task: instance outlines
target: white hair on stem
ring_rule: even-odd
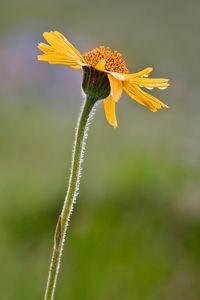
[[[77,178],[76,185],[72,201],[70,207],[69,213],[67,219],[67,223],[66,223],[64,235],[66,235],[66,231],[69,224],[70,219],[73,209],[73,207],[76,201],[76,199],[79,193],[80,180],[82,173],[82,168],[81,166],[83,162],[84,158],[85,151],[86,141],[88,137],[88,131],[90,123],[94,115],[96,109],[94,106],[87,120],[86,127],[85,125],[84,133],[81,145],[81,150],[80,155],[78,160],[79,162],[78,170],[78,174]],[[69,183],[71,182],[73,173],[73,168],[75,155],[77,140],[78,132],[81,118],[85,103],[86,99],[84,99],[84,103],[83,103],[77,124],[77,126],[75,132],[75,140],[72,153],[72,162],[71,166]],[[70,184],[69,184],[63,208],[64,209],[66,202],[67,202],[70,188]],[[63,214],[63,210],[62,212],[61,216]]]
[[[56,280],[58,275],[63,248],[66,234],[73,208],[75,202],[79,192],[79,188],[80,180],[82,173],[81,166],[84,158],[84,154],[86,142],[88,136],[87,132],[92,118],[95,112],[96,102],[91,102],[89,106],[87,100],[85,96],[84,102],[82,106],[81,112],[79,116],[75,133],[75,140],[73,148],[71,168],[68,187],[62,211],[57,224],[56,231],[54,239],[54,247],[50,267],[47,285],[47,287],[51,285],[52,289],[51,298],[49,298],[48,291],[46,289],[45,299],[53,299],[54,292],[56,284]],[[52,283],[51,275],[54,271],[53,268],[55,268],[55,275]],[[68,208],[67,206],[69,201],[70,205]],[[57,260],[56,267],[55,266],[55,260]],[[78,152],[78,156],[76,156]],[[84,110],[87,109],[87,111]]]

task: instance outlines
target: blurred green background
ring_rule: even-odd
[[[195,300],[200,299],[200,188],[199,91],[199,60],[200,44],[199,35],[200,21],[199,17],[200,5],[199,0],[165,1],[139,1],[131,0],[90,1],[16,0],[11,3],[1,0],[0,21],[0,201],[0,296],[2,300],[21,299],[42,299],[46,283],[55,226],[63,203],[68,181],[75,126],[82,100],[80,93],[82,72],[60,65],[51,65],[37,61],[37,43],[43,41],[42,32],[52,30],[60,30],[82,53],[100,45],[108,46],[122,53],[131,72],[137,72],[148,66],[154,67],[153,77],[171,78],[171,87],[165,91],[152,91],[154,95],[169,105],[169,109],[153,113],[135,102],[123,93],[121,100],[117,105],[118,128],[114,130],[106,123],[102,103],[100,103],[90,129],[79,195],[71,221],[64,250],[63,262],[58,280],[55,299],[86,300]]]

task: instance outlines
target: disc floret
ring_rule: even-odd
[[[109,47],[106,48],[103,46],[98,47],[100,48],[96,48],[91,51],[87,52],[88,53],[83,54],[83,57],[87,64],[88,64],[94,67],[97,65],[100,60],[105,59],[106,64],[105,65],[105,70],[109,72],[125,73],[126,75],[128,72],[128,70],[125,63],[124,59],[122,58],[122,54],[116,51],[112,52]]]

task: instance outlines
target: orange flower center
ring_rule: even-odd
[[[128,73],[128,70],[124,61],[121,54],[116,51],[113,52],[108,48],[105,49],[102,45],[101,47],[94,49],[91,51],[84,54],[83,55],[84,60],[85,58],[86,63],[91,65],[91,66],[95,67],[100,60],[105,59],[106,63],[105,67],[106,71],[122,73]]]

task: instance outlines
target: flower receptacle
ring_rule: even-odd
[[[108,97],[110,93],[110,83],[106,72],[99,71],[91,67],[84,66],[83,69],[83,79],[82,86],[83,90],[86,95],[87,96],[92,98],[96,100],[96,101],[99,100],[104,99]]]

